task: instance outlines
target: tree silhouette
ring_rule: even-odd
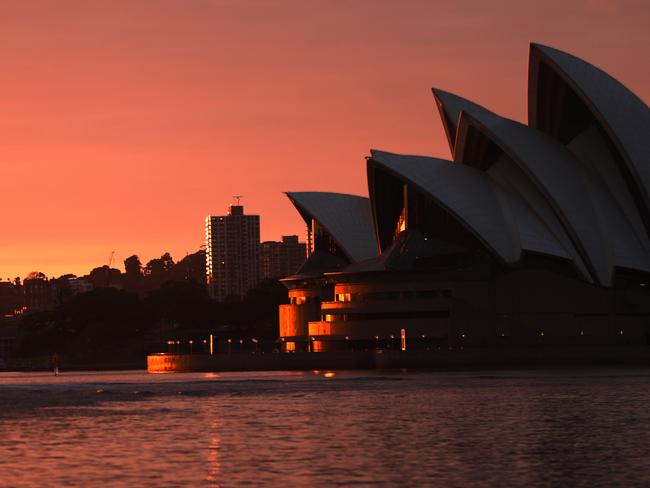
[[[110,268],[106,265],[95,268],[88,274],[88,279],[93,285],[93,287],[98,288],[107,287],[113,285],[117,285],[121,284],[122,274],[119,269],[114,268]]]
[[[124,260],[125,271],[126,271],[124,278],[124,284],[125,288],[131,291],[139,291],[141,287],[142,275],[142,265],[138,255],[132,255]]]
[[[132,255],[124,260],[125,270],[127,277],[134,278],[139,278],[142,273],[142,265],[140,260],[137,255]]]
[[[169,272],[172,268],[174,265],[174,261],[171,255],[167,252],[162,255],[160,259],[162,262],[163,268],[165,272]]]
[[[205,264],[205,251],[201,250],[195,253],[187,255],[173,266],[170,272],[169,279],[175,281],[190,281],[201,284],[205,284],[206,269]]]
[[[145,286],[148,291],[160,287],[163,283],[169,279],[170,272],[174,265],[174,262],[170,254],[166,252],[159,258],[154,258],[147,263],[143,271],[146,278],[146,282]]]

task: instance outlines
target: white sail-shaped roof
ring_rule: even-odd
[[[420,188],[466,228],[501,260],[505,262],[514,262],[519,259],[520,249],[518,243],[513,239],[510,225],[505,217],[495,190],[479,171],[434,158],[398,155],[371,149],[371,158],[367,164],[378,163],[401,179]]]
[[[568,254],[554,236],[530,210],[525,202],[516,195],[510,194],[497,184],[485,173],[467,166],[440,159],[420,156],[398,155],[372,149],[369,164],[377,164],[408,184],[413,185],[428,195],[476,236],[481,242],[504,262],[511,263],[519,261],[522,250],[538,252],[568,259]]]
[[[623,160],[631,180],[630,185],[636,185],[646,214],[650,208],[650,110],[645,103],[621,83],[603,71],[579,58],[551,47],[532,43],[530,49],[528,106],[529,110],[529,126],[552,134],[551,123],[543,119],[539,109],[553,107],[554,94],[550,83],[542,81],[542,64],[561,78],[589,110],[602,129],[608,136]],[[567,115],[559,113],[552,113],[551,120]]]
[[[446,237],[473,248],[484,247],[501,262],[526,266],[552,262],[546,259],[527,258],[533,253],[566,259],[586,281],[612,287],[618,269],[627,280],[628,270],[650,273],[650,108],[618,81],[585,61],[547,46],[531,44],[529,71],[529,126],[499,116],[473,102],[436,88],[432,89],[453,157],[453,162],[435,158],[399,155],[373,150],[368,161],[368,182],[372,201],[366,198],[332,193],[308,192],[287,194],[307,222],[314,218],[333,238],[352,262],[376,257],[380,249],[415,230],[418,223],[437,230],[427,232],[444,242]],[[430,220],[416,220],[413,228],[401,233],[404,222],[408,228],[410,202],[418,209],[413,216],[426,215]],[[413,200],[409,188],[415,187]]]
[[[318,222],[332,237],[351,262],[372,258],[378,255],[378,246],[375,238],[369,201],[367,197],[346,194],[326,192],[287,192],[286,194],[309,225],[312,218]]]
[[[562,253],[556,253],[570,256],[584,276],[590,276],[585,266],[577,251],[556,215],[536,186],[529,181],[527,176],[515,165],[505,158],[501,158],[493,163],[490,170],[490,175],[495,182],[507,189],[511,195],[519,195],[527,205],[512,204],[514,209],[520,209],[519,213],[528,212],[534,214],[536,218],[545,228],[545,232],[539,232],[534,235],[525,232],[523,246],[528,249],[552,247],[557,243],[563,249]],[[432,90],[446,131],[453,154],[455,141],[458,137],[458,121],[462,112],[490,112],[483,107],[469,100],[449,92],[434,88]],[[463,155],[456,155],[456,159],[461,158],[466,160],[471,159],[471,155],[465,155],[469,142],[464,134],[461,138],[463,143],[458,149]],[[547,233],[551,233],[553,245],[547,246],[540,243],[549,241],[540,238]],[[550,253],[547,249],[542,249],[538,252]],[[520,218],[525,222],[531,219]]]
[[[468,100],[443,90],[436,88],[432,88],[432,92],[443,124],[452,156],[454,152],[459,117],[462,111],[474,111],[485,110],[483,107]]]
[[[485,110],[462,113],[459,126],[472,126],[485,135],[521,168],[529,179],[540,189],[557,214],[580,254],[591,269],[595,279],[603,285],[611,285],[615,266],[650,271],[650,261],[645,246],[639,239],[607,192],[603,190],[603,183],[581,169],[581,165],[565,147],[553,138],[514,121],[500,117]],[[457,160],[470,164],[465,158],[465,142],[458,139],[455,155]],[[467,134],[467,130],[459,128],[459,134]]]
[[[547,254],[566,255],[572,262],[582,276],[589,281],[593,281],[582,257],[578,254],[577,250],[558,217],[544,195],[517,165],[503,153],[494,162],[486,172],[495,183],[517,198],[513,198],[513,202],[521,202],[526,211],[535,216],[535,221],[539,221],[545,232],[522,232],[522,248],[528,249]],[[557,245],[561,247],[563,253],[553,252],[551,245]],[[547,235],[552,236],[552,243],[548,242]],[[525,222],[534,220],[521,218],[521,221]]]
[[[609,196],[616,204],[628,223],[634,230],[640,240],[647,242],[648,236],[639,208],[635,202],[627,182],[616,162],[616,158],[611,147],[603,137],[601,131],[596,127],[592,126],[582,131],[568,143],[567,147],[577,160],[581,162],[584,170],[590,173],[600,180],[607,183],[603,190],[611,195]]]

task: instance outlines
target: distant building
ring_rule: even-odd
[[[68,283],[72,295],[75,295],[92,291],[94,287],[92,283],[82,278],[70,278]]]
[[[295,273],[305,261],[307,256],[306,252],[307,250],[306,244],[298,241],[298,236],[293,235],[289,236],[282,236],[282,242],[272,241],[261,242],[260,253],[261,279],[271,279],[284,277],[295,274]]]
[[[13,316],[15,310],[20,309],[23,303],[22,294],[22,286],[9,281],[0,281],[0,317],[7,316]]]
[[[229,205],[228,214],[223,216],[208,216],[205,221],[206,241],[206,274],[208,290],[210,297],[221,302],[227,299],[241,299],[247,291],[259,284],[260,219],[258,215],[245,215],[243,205]]]
[[[47,310],[53,307],[54,303],[54,289],[53,285],[43,273],[37,272],[31,272],[23,282],[24,304],[28,312]]]

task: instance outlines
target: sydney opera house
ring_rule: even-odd
[[[434,88],[433,94],[453,156],[452,160],[371,150],[366,162],[369,197],[323,192],[291,192],[287,195],[308,226],[310,256],[296,274],[282,280],[289,292],[290,303],[280,307],[280,337],[284,351],[324,351],[384,349],[418,350],[547,345],[617,345],[650,343],[650,113],[646,104],[617,80],[583,60],[545,45],[530,45],[528,84],[528,125],[510,120],[459,96]]]

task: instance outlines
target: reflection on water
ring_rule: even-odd
[[[208,467],[209,465],[207,480],[218,485],[220,472],[219,454],[220,444],[220,439],[215,435],[211,439],[208,451]],[[216,419],[212,424],[212,431],[216,433],[219,428],[219,423]]]
[[[323,371],[302,373],[239,373],[171,375],[149,375],[139,372],[65,374],[57,378],[42,374],[0,374],[0,486],[72,485],[77,486],[134,485],[210,486],[267,485],[305,486],[347,484],[398,486],[576,486],[649,485],[650,411],[650,371],[611,371],[580,372],[466,373],[409,373],[389,374]]]

